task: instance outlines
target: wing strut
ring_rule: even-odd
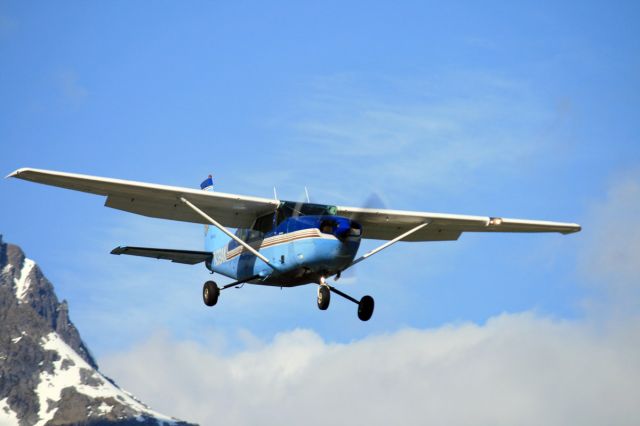
[[[180,201],[181,201],[205,219],[209,221],[213,225],[250,252],[264,262],[273,269],[278,270],[269,262],[270,261],[247,243],[229,231],[223,226],[216,221],[201,210],[196,206],[183,197],[180,197]]]
[[[359,258],[353,261],[346,269],[360,262],[377,253],[412,234],[416,232],[430,224],[431,223],[427,221],[417,226],[387,242],[376,248],[368,252]]]

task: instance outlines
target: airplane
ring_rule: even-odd
[[[358,300],[329,284],[328,278],[339,279],[344,271],[400,241],[411,242],[457,240],[463,232],[553,232],[569,234],[581,231],[581,225],[571,223],[382,209],[349,207],[254,197],[214,191],[211,175],[196,189],[22,167],[6,176],[58,187],[100,195],[106,197],[105,206],[150,217],[205,224],[204,251],[122,246],[112,249],[111,254],[140,256],[193,265],[203,263],[209,271],[233,279],[232,283],[219,287],[214,280],[204,282],[202,296],[206,306],[215,306],[222,290],[246,283],[281,287],[291,287],[308,284],[318,285],[316,302],[319,310],[327,310],[332,292],[356,304],[358,319],[368,321],[374,312],[374,299],[367,294]],[[385,240],[383,244],[356,258],[361,239]]]

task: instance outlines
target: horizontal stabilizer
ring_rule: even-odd
[[[211,259],[212,253],[208,252],[183,250],[162,249],[156,248],[132,247],[117,247],[111,251],[111,254],[119,255],[123,254],[137,256],[147,257],[166,260],[171,260],[172,262],[192,265]]]

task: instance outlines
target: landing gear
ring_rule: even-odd
[[[204,284],[203,289],[203,300],[206,306],[214,306],[217,302],[221,291],[231,287],[241,288],[237,286],[260,278],[260,275],[255,275],[234,282],[223,286],[222,288],[219,288],[217,284],[213,281],[208,281]]]
[[[333,287],[325,284],[326,285],[320,285],[318,292],[318,308],[323,309],[320,304],[321,296],[321,290],[324,290],[327,286],[330,291],[335,293],[348,300],[358,305],[358,309],[357,313],[360,320],[364,321],[368,321],[372,316],[374,309],[374,300],[371,296],[367,295],[363,296],[360,301]],[[326,304],[328,308],[329,300],[327,297]]]
[[[363,296],[358,304],[358,318],[363,321],[368,321],[371,317],[373,313],[374,309],[374,299],[368,295]]]
[[[329,307],[331,294],[330,289],[327,285],[320,285],[318,288],[317,301],[317,305],[320,310],[325,310]]]
[[[207,281],[203,287],[203,300],[206,306],[213,306],[217,303],[220,293],[220,289],[214,281]]]

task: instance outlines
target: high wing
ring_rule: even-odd
[[[210,259],[212,257],[212,253],[208,252],[181,250],[165,249],[152,248],[134,247],[118,247],[112,250],[110,254],[119,255],[123,254],[167,260],[171,260],[173,262],[193,265]]]
[[[179,198],[183,197],[196,204],[199,208],[225,226],[235,228],[249,228],[257,217],[275,210],[279,204],[277,200],[198,190],[189,188],[162,185],[54,171],[25,168],[14,171],[8,176],[44,184],[105,196],[106,196],[105,206],[146,216],[181,221],[208,224],[206,220],[182,203]]]
[[[23,168],[15,171],[8,176],[59,187],[106,196],[105,206],[151,217],[206,224],[211,223],[180,200],[186,199],[223,226],[234,228],[249,228],[257,217],[275,211],[281,203],[277,200],[171,186],[53,171]],[[357,220],[363,227],[363,238],[385,240],[391,240],[425,223],[429,224],[406,236],[402,241],[446,241],[457,240],[462,232],[557,232],[565,234],[581,231],[580,225],[573,223],[554,222],[493,217],[361,208],[337,206],[335,214]]]
[[[566,234],[577,232],[581,230],[580,224],[570,223],[516,219],[482,216],[475,216],[437,213],[374,209],[337,206],[337,215],[357,220],[363,227],[363,238],[383,240],[390,240],[407,231],[423,223],[429,223],[429,225],[407,236],[403,241],[448,241],[457,240],[462,232],[518,232],[522,233],[555,232]]]

